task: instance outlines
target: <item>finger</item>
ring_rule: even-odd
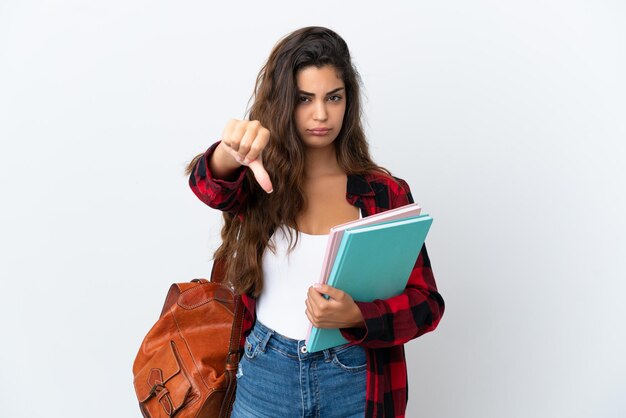
[[[267,193],[271,193],[273,190],[273,186],[271,182],[270,178],[262,163],[262,159],[259,158],[249,163],[249,167],[253,172],[255,178],[259,184]]]
[[[310,300],[308,298],[306,302],[307,308],[305,311],[306,316],[313,326],[320,328],[325,327],[326,323],[323,320],[323,318],[320,318],[317,313],[314,306],[313,305]]]
[[[305,310],[305,313],[308,319],[311,323],[314,326],[319,328],[316,320],[311,314],[309,310]]]
[[[258,131],[256,136],[251,144],[249,152],[246,156],[246,160],[249,162],[256,160],[260,156],[262,151],[267,145],[269,141],[270,135],[270,131],[262,126]]]
[[[239,144],[239,147],[237,151],[241,159],[244,160],[244,163],[249,164],[249,162],[253,160],[253,158],[249,158],[248,154],[254,141],[257,136],[257,128],[253,125],[249,124],[243,135],[243,136]]]
[[[305,301],[305,303],[307,315],[313,317],[314,309],[308,297]]]
[[[341,290],[325,284],[315,283],[317,284],[313,285],[313,289],[315,290],[321,294],[325,294],[331,298],[332,299],[338,299],[342,297],[345,292]]]
[[[308,291],[308,296],[307,301],[309,306],[312,308],[313,312],[318,312],[325,302],[327,302],[323,295],[316,291],[311,287],[310,287]]]
[[[247,121],[237,121],[237,122],[231,134],[230,141],[230,146],[234,151],[238,151],[240,146],[241,140],[245,134],[247,125]]]
[[[227,123],[222,133],[222,141],[229,149],[231,146],[233,132],[236,126],[238,121],[236,119],[232,119],[227,122]]]

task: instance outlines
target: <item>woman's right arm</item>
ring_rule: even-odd
[[[270,132],[257,121],[230,120],[222,133],[222,140],[209,147],[205,153],[200,155],[191,169],[189,183],[192,190],[197,197],[212,208],[235,213],[240,209],[244,202],[246,197],[241,186],[246,179],[245,173],[249,167],[262,188],[269,193],[272,191],[272,185],[268,175],[263,166],[261,153],[269,141]]]

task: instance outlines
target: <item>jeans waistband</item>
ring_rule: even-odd
[[[327,360],[331,359],[333,354],[347,348],[352,345],[348,344],[327,349],[310,354],[306,348],[305,340],[296,340],[285,336],[271,329],[256,319],[252,332],[259,341],[259,349],[265,351],[267,346],[274,348],[290,356],[298,357],[301,359],[311,359],[323,357]]]

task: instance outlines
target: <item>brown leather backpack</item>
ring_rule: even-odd
[[[143,340],[133,365],[134,385],[142,415],[147,418],[175,417],[180,418],[221,418],[230,416],[235,391],[243,313],[241,298],[235,295],[227,286],[202,279],[197,279],[189,283],[172,284],[159,319]]]

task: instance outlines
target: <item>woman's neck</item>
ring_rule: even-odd
[[[305,152],[305,176],[309,179],[331,175],[343,174],[344,173],[337,160],[336,153],[334,145],[332,145],[322,148],[307,148]]]

